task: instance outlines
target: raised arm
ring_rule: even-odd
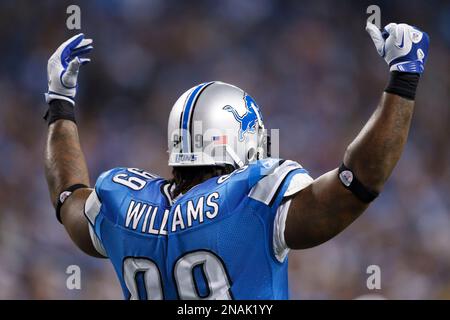
[[[51,200],[57,212],[57,218],[63,224],[71,238],[79,248],[88,254],[97,257],[101,256],[93,246],[90,236],[88,222],[84,215],[84,203],[91,192],[87,167],[79,140],[77,126],[75,122],[74,109],[78,70],[81,65],[90,61],[80,57],[92,50],[92,40],[84,39],[84,35],[80,34],[68,40],[59,47],[49,60],[48,65],[49,90],[46,96],[46,100],[49,105],[49,110],[45,117],[49,125],[44,157],[45,172]]]
[[[291,202],[286,220],[285,239],[287,246],[293,249],[303,249],[318,245],[332,238],[348,226],[362,213],[381,190],[399,159],[406,142],[414,107],[415,91],[424,66],[428,48],[428,35],[410,26],[403,24],[390,24],[385,27],[383,33],[372,24],[368,24],[367,30],[371,36],[380,55],[384,57],[390,67],[391,79],[376,110],[358,135],[348,147],[343,160],[344,167],[330,171],[317,179],[309,186],[294,196]]]

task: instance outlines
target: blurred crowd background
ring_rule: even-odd
[[[364,29],[368,4],[380,5],[382,23],[405,22],[421,27],[430,34],[431,43],[429,59],[417,93],[417,106],[409,140],[402,158],[381,195],[363,216],[335,239],[316,248],[290,253],[290,289],[292,299],[351,299],[368,294],[378,294],[388,299],[450,299],[450,293],[450,109],[450,1],[287,1],[265,0],[176,1],[171,0],[83,1],[22,1],[2,0],[0,4],[0,177],[0,299],[122,299],[122,294],[109,261],[90,258],[75,248],[53,214],[43,171],[43,149],[47,127],[44,121],[47,59],[60,43],[77,32],[66,28],[66,6],[76,3],[81,7],[81,31],[96,41],[91,64],[83,68],[80,79],[77,113],[82,142],[93,183],[100,173],[115,166],[139,167],[169,177],[171,172],[167,165],[166,128],[169,111],[180,94],[201,81],[219,80],[235,84],[250,93],[260,105],[268,128],[280,128],[281,157],[299,161],[315,177],[339,165],[346,147],[374,110],[388,79],[388,68],[379,56]],[[82,290],[68,290],[66,268],[73,264],[81,266]],[[366,286],[368,265],[378,265],[381,269],[381,290],[369,291]]]

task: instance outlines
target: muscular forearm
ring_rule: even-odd
[[[87,168],[83,153],[81,149],[78,134],[77,127],[74,122],[67,120],[59,120],[49,125],[47,140],[45,150],[45,172],[52,202],[55,206],[58,195],[65,189],[74,184],[84,184],[89,186],[89,180]]]
[[[389,23],[382,31],[369,22],[366,27],[379,53],[389,65],[390,79],[377,108],[365,126],[346,150],[343,161],[345,166],[325,173],[304,189],[293,197],[286,220],[285,239],[288,247],[300,249],[312,247],[330,239],[350,225],[368,206],[371,200],[379,193],[398,161],[405,146],[412,118],[416,91],[420,76],[423,71],[428,49],[429,38],[427,34],[414,27],[404,24]],[[346,167],[354,173],[337,174]],[[404,43],[400,48],[399,43]]]
[[[397,95],[385,93],[382,96],[380,103],[373,115],[352,143],[347,148],[344,159],[344,163],[351,168],[358,178],[366,187],[375,191],[379,192],[398,161],[405,145],[412,117],[414,105],[414,101],[408,100]]]
[[[412,115],[414,102],[393,94],[383,93],[380,103],[373,115],[355,139],[350,145],[345,153],[344,162],[367,188],[379,192],[392,171],[400,156],[406,141]],[[300,249],[309,248],[320,244],[330,239],[342,231],[356,219],[369,205],[359,199],[347,189],[343,185],[338,178],[337,169],[323,175],[317,179],[308,187],[298,194],[292,201],[286,223],[285,235],[286,241],[290,248]]]

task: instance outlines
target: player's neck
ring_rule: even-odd
[[[175,178],[174,181],[174,186],[173,191],[171,191],[173,199],[174,198],[175,198],[182,194],[184,194],[194,187],[213,177],[218,175],[213,175],[212,173],[208,173],[201,176],[195,177],[191,180],[179,181],[177,185],[177,182]]]
[[[171,189],[171,194],[173,198],[177,197],[180,194],[184,194],[194,187],[213,177],[231,173],[234,169],[230,164],[225,166],[203,166],[181,167],[174,167],[172,173],[173,177],[171,182],[175,187]]]

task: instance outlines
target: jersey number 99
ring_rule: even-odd
[[[197,300],[201,299],[208,300],[231,300],[230,283],[226,270],[220,258],[210,251],[202,250],[188,253],[179,258],[174,265],[173,272],[179,298],[183,300]],[[143,258],[127,257],[123,263],[123,269],[125,282],[130,294],[130,299],[135,300],[139,299],[139,291],[136,277],[138,273],[143,273],[144,285],[148,300],[161,300],[164,298],[162,282],[160,272],[156,264],[151,260],[147,258]],[[208,288],[208,294],[205,298],[199,295],[194,276],[194,268],[199,266],[203,268],[203,272]]]

